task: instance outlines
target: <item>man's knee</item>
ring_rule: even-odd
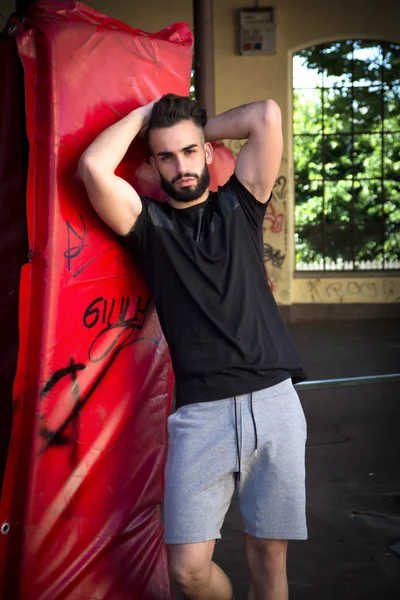
[[[210,564],[208,568],[204,568],[204,566],[194,564],[192,563],[184,562],[182,563],[175,563],[170,566],[170,573],[173,580],[182,590],[189,589],[194,589],[202,587],[207,583],[210,571]]]
[[[273,540],[259,539],[251,536],[247,536],[246,547],[249,565],[252,572],[263,573],[271,582],[275,579],[278,579],[286,574],[287,546],[287,542],[282,540]]]
[[[210,577],[212,552],[210,553],[208,547],[198,547],[198,544],[193,545],[171,546],[168,551],[170,575],[172,579],[182,591],[200,589],[206,585]]]

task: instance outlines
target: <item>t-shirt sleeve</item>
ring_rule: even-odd
[[[142,204],[142,210],[131,230],[127,234],[117,236],[122,246],[137,258],[145,253],[147,244],[148,234],[148,219],[149,199],[144,196],[140,197]]]
[[[266,203],[259,202],[249,190],[240,182],[235,173],[234,173],[223,187],[225,189],[231,193],[237,198],[245,213],[246,217],[250,220],[253,225],[258,226],[262,225],[265,215],[267,206],[271,199],[273,193],[271,193],[270,197]]]

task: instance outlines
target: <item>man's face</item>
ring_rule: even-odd
[[[149,142],[152,152],[151,164],[159,174],[162,189],[173,199],[180,202],[191,202],[200,198],[208,188],[210,180],[208,166],[212,161],[212,144],[205,143],[202,129],[196,126],[192,121],[188,120],[179,123],[171,127],[150,130]]]

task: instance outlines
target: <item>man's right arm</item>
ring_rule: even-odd
[[[78,166],[78,172],[85,186],[90,202],[100,218],[117,233],[124,236],[131,230],[142,210],[142,203],[139,196],[132,186],[125,180],[115,175],[115,171],[125,155],[132,141],[140,131],[146,128],[150,117],[154,102],[148,104],[133,111],[116,123],[102,132],[87,149],[80,158]]]

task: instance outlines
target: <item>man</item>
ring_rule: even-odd
[[[269,287],[263,263],[262,223],[282,156],[281,114],[278,105],[272,100],[256,102],[230,110],[209,120],[197,102],[171,94],[134,111],[102,133],[83,154],[78,167],[94,209],[121,238],[122,243],[133,254],[148,283],[171,354],[176,381],[177,410],[168,420],[169,435],[165,499],[165,537],[168,549],[171,574],[186,598],[196,600],[231,600],[233,588],[223,571],[212,561],[213,550],[236,484],[246,533],[246,550],[251,576],[248,600],[284,600],[288,598],[286,567],[287,539],[306,539],[304,470],[305,418],[292,383],[305,378]],[[138,195],[132,187],[113,173],[137,134],[146,134],[152,155],[151,162],[169,199],[164,204]],[[226,139],[247,139],[237,158],[234,176],[215,193],[210,193],[208,167],[214,157],[211,141]]]

